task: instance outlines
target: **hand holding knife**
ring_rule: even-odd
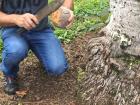
[[[47,16],[51,14],[51,13],[55,11],[62,5],[63,5],[64,1],[65,0],[53,0],[52,2],[47,5],[42,5],[44,6],[40,8],[36,11],[35,15],[39,21],[39,22]],[[20,27],[17,31],[18,34],[21,34],[27,31],[26,29],[21,27],[21,29]]]

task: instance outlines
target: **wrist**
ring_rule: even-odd
[[[65,6],[63,6],[59,7],[65,10],[69,10],[67,11],[73,12],[71,9]]]
[[[60,6],[63,7],[64,7],[72,11],[73,11],[73,8],[70,7],[65,5]]]
[[[67,9],[74,10],[74,4],[73,0],[65,0],[64,4],[62,5],[67,8]]]
[[[15,14],[11,14],[7,17],[10,19],[11,24],[13,24],[17,25],[17,15]]]

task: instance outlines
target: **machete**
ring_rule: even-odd
[[[47,16],[51,14],[51,13],[55,11],[62,5],[63,5],[64,1],[65,0],[53,0],[53,1],[46,5],[44,5],[36,11],[35,16],[38,18],[39,22]],[[18,35],[19,34],[21,34],[27,31],[25,28],[21,27],[17,30]]]

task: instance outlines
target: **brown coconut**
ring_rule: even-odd
[[[65,28],[69,25],[69,21],[67,20],[70,18],[71,14],[70,12],[72,11],[68,9],[64,7],[65,8],[61,7],[59,9],[54,12],[50,15],[50,19],[54,26],[55,25],[57,27],[61,28]]]

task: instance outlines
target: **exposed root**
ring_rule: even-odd
[[[126,65],[123,61],[119,59],[115,59],[111,58],[111,51],[112,53],[111,49],[110,51],[111,43],[107,43],[110,42],[104,37],[100,37],[102,38],[93,38],[89,43],[88,49],[89,55],[88,63],[87,65],[85,78],[83,80],[80,88],[80,92],[82,97],[82,101],[86,104],[84,105],[136,105],[140,104],[140,93],[139,95],[140,89],[140,85],[139,87],[140,81],[140,74],[139,67],[137,68],[129,67],[129,65]]]

